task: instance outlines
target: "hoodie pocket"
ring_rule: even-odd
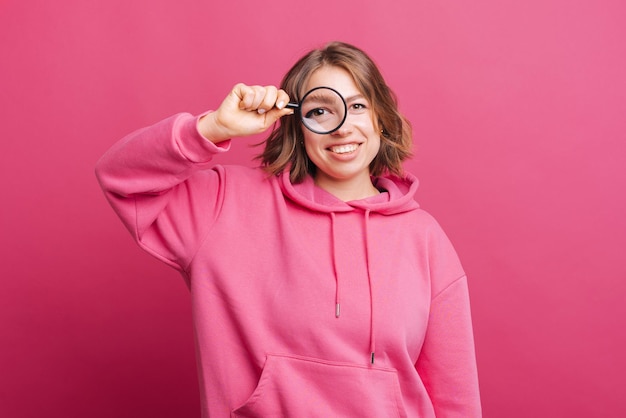
[[[284,417],[367,417],[384,418],[388,417],[399,418],[406,417],[396,370],[390,369],[333,362],[311,358],[294,356],[268,355],[266,362],[256,389],[244,404],[232,412],[231,417],[263,418]]]

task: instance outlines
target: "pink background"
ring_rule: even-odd
[[[199,411],[189,296],[180,276],[138,249],[106,203],[93,176],[94,163],[111,144],[126,133],[182,110],[197,113],[216,106],[236,81],[252,84],[278,83],[283,73],[304,51],[336,38],[357,44],[372,54],[398,95],[401,108],[414,124],[417,155],[406,167],[421,178],[420,204],[438,218],[455,244],[470,277],[479,370],[485,417],[626,417],[625,377],[626,373],[626,219],[626,6],[622,0],[431,0],[317,1],[79,0],[5,0],[0,3],[1,203],[0,330],[0,417],[196,417]],[[241,140],[225,161],[246,163],[254,152]]]

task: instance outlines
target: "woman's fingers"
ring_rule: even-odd
[[[235,94],[240,98],[239,108],[243,110],[256,111],[261,114],[265,113],[275,107],[282,109],[288,100],[288,97],[283,90],[279,90],[274,86],[247,86],[239,83],[234,90]]]
[[[293,110],[285,107],[289,99],[287,93],[272,86],[249,86],[240,83],[235,86],[218,109],[208,117],[200,121],[199,127],[205,137],[215,142],[238,136],[246,136],[260,133],[268,129],[280,118],[286,115],[293,114]]]
[[[288,95],[284,90],[280,89],[277,93],[276,107],[281,110],[285,108],[285,106],[289,103],[289,99],[290,100]]]
[[[275,86],[266,86],[264,89],[264,95],[256,110],[259,114],[263,114],[272,109],[276,106],[277,102],[278,90]]]

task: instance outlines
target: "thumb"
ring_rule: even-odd
[[[280,108],[277,106],[264,113],[266,126],[268,127],[272,125],[278,121],[281,117],[289,116],[294,114],[294,109],[284,107]]]

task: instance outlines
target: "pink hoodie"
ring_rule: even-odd
[[[343,202],[314,185],[311,178],[300,184],[291,184],[287,175],[273,177],[256,168],[212,165],[211,158],[229,148],[229,140],[216,145],[202,138],[196,128],[197,117],[181,113],[123,138],[99,161],[96,173],[109,201],[142,248],[181,272],[191,289],[204,417],[481,417],[481,413],[467,283],[455,251],[434,219],[418,207],[414,199],[418,182],[413,176],[377,178],[374,185],[383,193],[364,200]]]

